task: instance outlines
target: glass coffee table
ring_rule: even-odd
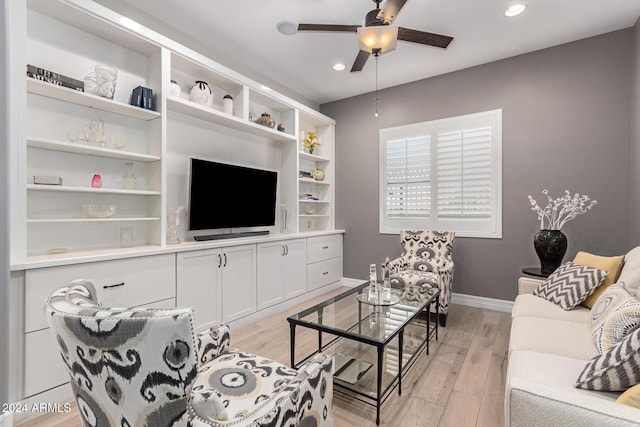
[[[334,355],[334,385],[336,390],[376,407],[376,424],[380,423],[380,406],[396,388],[401,396],[402,386],[402,377],[413,364],[424,349],[429,353],[429,341],[434,337],[438,340],[438,301],[440,293],[438,289],[429,289],[424,292],[403,292],[399,289],[392,289],[392,298],[387,301],[369,301],[367,291],[369,286],[367,282],[289,317],[291,367],[298,367],[315,354],[322,351]],[[318,330],[317,349],[297,362],[295,358],[296,342],[296,330],[298,326]],[[428,312],[435,303],[436,316],[432,319]],[[323,343],[323,333],[329,336]]]

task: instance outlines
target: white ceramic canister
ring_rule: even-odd
[[[224,113],[231,115],[233,115],[233,99],[230,94],[226,94],[223,98],[223,109]]]
[[[171,80],[170,87],[170,94],[175,97],[180,97],[181,95],[181,88],[179,84],[174,80]]]
[[[209,86],[206,82],[202,81],[196,81],[190,92],[190,101],[203,105],[211,107],[213,106],[213,99],[212,92]]]

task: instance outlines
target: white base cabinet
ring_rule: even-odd
[[[177,254],[177,306],[193,306],[196,328],[200,330],[222,323],[226,323],[256,312],[256,244],[233,246],[218,249],[200,250],[181,253]]]
[[[258,244],[258,262],[257,305],[258,311],[305,293],[307,289],[306,264],[306,239],[296,239]]]
[[[177,254],[176,264],[177,284],[177,306],[183,307],[185,306],[192,307],[194,311],[194,321],[198,330],[204,329],[221,323],[222,316],[221,301],[221,249],[213,249],[181,253]]]
[[[23,349],[18,358],[24,362],[24,373],[19,394],[22,398],[45,399],[48,392],[68,382],[68,375],[59,359],[59,350],[55,338],[48,327],[42,305],[52,290],[71,280],[81,278],[91,279],[95,286],[99,301],[105,307],[138,307],[171,308],[180,305],[194,308],[194,321],[198,331],[223,323],[252,322],[267,314],[286,306],[288,300],[304,298],[305,294],[342,279],[342,233],[277,240],[274,236],[257,239],[252,243],[224,246],[214,243],[195,248],[176,247],[175,251],[168,248],[166,253],[63,265],[28,268],[24,270],[24,306],[15,312],[15,316],[24,318],[23,342],[19,344]]]
[[[343,243],[342,240],[342,235],[326,235],[322,236],[310,237],[307,241],[307,287],[309,291],[320,288],[341,279],[343,271],[342,254]]]
[[[221,271],[222,273],[222,310],[223,322],[226,323],[256,312],[256,245],[244,245],[225,248],[222,253]]]
[[[69,377],[62,363],[57,362],[60,358],[58,345],[47,325],[43,304],[48,295],[56,288],[73,279],[87,278],[93,282],[100,303],[108,307],[130,307],[137,306],[157,308],[175,308],[175,263],[173,253],[151,256],[28,270],[25,274],[25,292],[24,383],[24,397],[28,397],[68,382]]]

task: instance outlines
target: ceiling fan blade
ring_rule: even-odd
[[[386,0],[386,1],[377,16],[379,20],[380,19],[390,24],[395,18],[399,12],[402,7],[403,7],[407,0]]]
[[[343,25],[321,24],[298,24],[298,31],[313,31],[336,32],[356,32],[360,25]]]
[[[370,53],[366,51],[362,50],[360,50],[354,62],[350,71],[351,72],[357,72],[362,70],[368,59],[370,55]]]
[[[399,27],[398,30],[398,40],[400,40],[443,48],[447,48],[453,39],[453,37],[432,33]]]

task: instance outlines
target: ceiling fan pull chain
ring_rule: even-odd
[[[378,63],[379,55],[377,52],[374,54],[375,60],[375,112],[374,117],[379,117],[378,108],[378,104],[379,100],[378,95]]]

